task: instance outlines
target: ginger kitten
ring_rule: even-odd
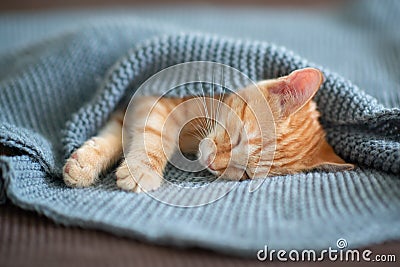
[[[323,81],[323,75],[318,69],[306,68],[292,72],[289,76],[258,82],[257,87],[251,86],[241,89],[235,94],[230,94],[213,97],[160,98],[152,96],[144,96],[134,102],[134,110],[126,113],[124,127],[128,136],[125,153],[125,158],[116,170],[117,186],[125,190],[139,192],[157,189],[162,184],[162,174],[167,163],[177,149],[185,153],[197,153],[201,164],[212,173],[225,179],[236,180],[262,178],[273,175],[290,174],[313,169],[322,169],[330,171],[336,171],[352,169],[354,165],[346,163],[334,153],[333,148],[325,141],[325,134],[318,120],[319,114],[312,99]],[[75,187],[83,187],[93,185],[100,173],[106,170],[120,158],[122,151],[122,123],[125,112],[117,111],[104,128],[97,135],[86,142],[70,156],[63,169],[64,180],[67,185]],[[207,119],[205,113],[214,115]]]

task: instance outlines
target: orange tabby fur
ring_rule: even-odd
[[[314,103],[311,99],[322,83],[322,72],[309,68],[296,71],[286,77],[260,82],[257,87],[251,86],[240,90],[235,94],[213,97],[160,98],[150,96],[141,98],[133,104],[134,110],[126,113],[124,134],[128,135],[125,158],[116,172],[118,186],[123,189],[137,192],[157,189],[161,184],[163,171],[169,159],[176,149],[191,153],[199,152],[200,162],[213,174],[234,180],[259,178],[271,175],[288,174],[317,168],[334,171],[350,169],[354,166],[346,163],[334,153],[333,148],[325,141],[325,134],[318,120],[319,114]],[[120,156],[122,149],[121,126],[121,115],[113,118],[97,137],[92,138],[71,155],[64,167],[64,180],[67,185],[81,187],[91,185],[102,171],[106,170]],[[230,109],[222,108],[215,103],[220,100]]]

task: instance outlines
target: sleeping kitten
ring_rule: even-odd
[[[330,171],[336,171],[352,169],[353,165],[345,163],[325,140],[325,134],[318,121],[319,113],[316,109],[316,104],[311,100],[319,88],[323,80],[323,75],[318,69],[307,68],[295,71],[286,77],[258,82],[257,87],[251,86],[241,89],[237,93],[211,97],[161,98],[150,96],[143,96],[134,103],[134,110],[125,116],[125,126],[129,139],[125,152],[125,158],[117,169],[116,174],[118,187],[126,190],[138,192],[157,189],[161,185],[163,170],[174,152],[179,149],[184,153],[198,153],[200,163],[212,173],[223,178],[233,180],[262,178],[268,176],[294,173],[314,169],[322,169]],[[97,135],[86,142],[70,156],[63,169],[64,180],[67,185],[75,187],[83,187],[92,185],[100,174],[115,163],[119,159],[122,152],[122,124],[124,113],[120,111],[115,113],[107,124]],[[216,118],[208,119],[204,118],[205,113],[218,114],[218,124]],[[223,108],[216,101],[222,101]],[[136,120],[129,120],[130,115]]]

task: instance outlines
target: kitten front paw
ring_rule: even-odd
[[[138,163],[134,164],[130,164],[130,170],[124,161],[118,168],[116,172],[117,184],[118,187],[124,190],[133,191],[137,193],[151,191],[159,188],[161,184],[162,179],[158,173],[150,168],[144,164]]]
[[[87,141],[84,145],[75,151],[67,161],[63,168],[63,177],[65,184],[71,187],[87,187],[93,184],[98,176],[99,172],[98,162],[99,152],[97,148],[96,139],[92,139]]]

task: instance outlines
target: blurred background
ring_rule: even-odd
[[[280,7],[278,6],[286,7],[290,6],[307,8],[338,5],[347,0],[304,0],[300,1],[292,0],[245,0],[247,1],[239,0],[194,0],[190,1],[180,0],[150,0],[78,0],[16,0],[14,1],[6,0],[4,1],[0,1],[0,11],[21,10],[30,10],[62,8],[103,8],[121,6],[133,6],[166,5],[204,5],[241,6],[269,6]]]

